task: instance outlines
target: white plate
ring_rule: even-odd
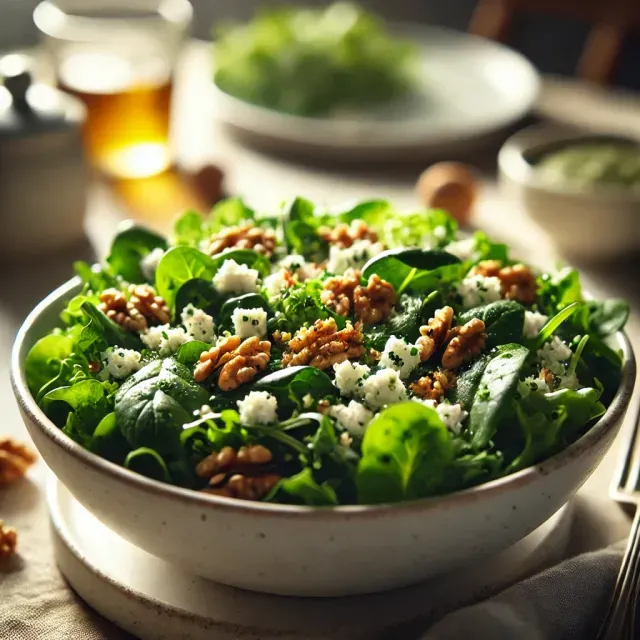
[[[385,630],[418,620],[422,627],[451,610],[489,596],[518,580],[561,558],[567,544],[571,521],[571,506],[567,504],[539,528],[509,549],[430,583],[381,594],[335,598],[294,598],[255,593],[221,585],[190,574],[151,555],[122,539],[102,524],[74,499],[68,491],[52,474],[47,491],[56,558],[59,568],[71,586],[87,603],[101,614],[141,639],[224,640],[329,640],[363,640],[379,636]]]
[[[363,157],[370,157],[372,152],[413,151],[485,136],[505,127],[523,117],[533,106],[539,93],[540,79],[535,69],[523,56],[500,44],[460,32],[434,27],[395,25],[393,31],[415,42],[420,51],[419,86],[415,96],[380,109],[316,118],[293,116],[250,104],[224,93],[213,84],[217,118],[239,131],[263,139],[301,146],[329,149],[337,153],[360,151]]]

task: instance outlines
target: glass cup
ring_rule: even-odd
[[[89,159],[96,168],[111,176],[119,178],[144,178],[160,173],[169,168],[172,162],[169,134],[172,89],[175,64],[192,20],[192,6],[187,0],[44,0],[34,10],[34,19],[52,59],[57,83],[60,88],[82,99],[87,107],[84,139]]]

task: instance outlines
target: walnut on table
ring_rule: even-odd
[[[321,369],[327,369],[333,365],[349,359],[358,359],[363,355],[365,350],[363,344],[364,338],[359,323],[354,326],[349,323],[344,329],[338,330],[335,319],[330,318],[325,320],[317,320],[310,328],[300,328],[289,342],[287,352],[283,355],[282,362],[283,366],[309,365]]]
[[[378,234],[367,225],[367,223],[361,220],[353,220],[349,225],[344,223],[339,224],[332,229],[324,225],[318,229],[318,235],[327,242],[340,248],[347,248],[352,246],[355,241],[362,240],[369,240],[373,243],[377,242],[378,238]]]
[[[535,276],[529,267],[521,263],[503,267],[501,262],[497,260],[487,260],[479,262],[471,271],[472,275],[481,275],[485,277],[497,277],[501,283],[501,293],[503,298],[517,301],[526,304],[531,304],[536,301],[537,293],[537,284]]]
[[[253,379],[258,372],[264,370],[268,365],[270,358],[271,343],[267,341],[262,341],[256,336],[248,338],[243,341],[237,336],[232,336],[224,339],[221,343],[202,353],[194,372],[194,381],[203,383],[216,369],[220,371],[217,383],[219,388],[224,391],[233,390]]]
[[[18,537],[15,529],[5,526],[3,520],[0,520],[0,562],[8,559],[14,555],[16,550]]]
[[[442,365],[444,369],[457,369],[465,363],[481,353],[486,344],[487,336],[485,332],[485,325],[482,320],[475,318],[465,324],[449,330],[446,339],[447,344],[442,359]]]
[[[220,253],[226,249],[251,249],[268,257],[272,257],[276,244],[276,237],[275,232],[271,229],[266,229],[256,226],[252,223],[248,223],[243,225],[227,228],[211,236],[205,249],[205,252],[212,256]]]
[[[126,329],[133,332],[144,331],[152,324],[165,324],[171,321],[170,309],[162,297],[157,295],[155,290],[152,286],[145,284],[141,285],[130,285],[128,289],[128,297],[122,292],[114,288],[105,289],[99,296],[100,302],[98,308],[109,318]]]
[[[18,443],[11,438],[5,436],[0,438],[0,488],[5,487],[24,476],[29,467],[36,461],[37,457],[25,444]]]
[[[431,400],[438,402],[442,401],[447,392],[455,386],[456,382],[456,376],[454,372],[446,370],[438,370],[422,377],[410,385],[410,390],[418,397]]]
[[[439,349],[445,341],[453,322],[454,313],[452,307],[446,306],[435,312],[434,317],[430,319],[426,325],[422,325],[419,330],[421,334],[416,343],[419,350],[420,360],[423,362],[429,359],[437,349]]]
[[[259,500],[273,488],[281,478],[278,474],[270,472],[268,468],[272,460],[272,453],[263,445],[241,446],[237,451],[231,447],[225,447],[218,452],[214,452],[202,460],[196,467],[196,473],[199,477],[208,479],[208,487],[202,491],[211,494],[249,500]]]

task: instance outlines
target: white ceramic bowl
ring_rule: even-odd
[[[30,346],[55,326],[65,302],[80,289],[76,278],[52,293],[33,310],[18,333],[12,356],[11,374],[13,388],[26,426],[43,458],[70,492],[104,524],[134,544],[167,561],[224,584],[276,594],[327,596],[374,592],[416,583],[508,547],[541,525],[573,495],[604,456],[620,426],[632,392],[635,376],[633,351],[624,332],[616,337],[624,357],[622,385],[605,416],[578,441],[543,463],[504,478],[449,495],[396,505],[313,508],[257,503],[213,496],[164,484],[134,473],[92,454],[63,434],[40,410],[28,390],[23,366]]]
[[[620,137],[584,133],[547,125],[536,125],[518,132],[506,141],[499,153],[498,159],[501,189],[508,197],[519,201],[527,213],[548,235],[553,244],[568,258],[583,261],[607,260],[640,249],[640,194],[614,188],[587,188],[550,184],[535,171],[534,163],[546,152],[563,146],[567,143],[590,140],[597,141],[621,141]]]

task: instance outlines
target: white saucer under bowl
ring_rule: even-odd
[[[65,487],[52,474],[48,488],[48,498],[57,564],[70,585],[91,607],[122,628],[142,639],[223,640],[264,640],[369,639],[399,625],[419,622],[425,626],[445,613],[493,594],[510,584],[561,558],[567,544],[571,521],[571,507],[567,504],[538,529],[506,551],[461,570],[425,584],[381,594],[335,598],[298,598],[259,594],[217,584],[182,571],[125,541],[102,524],[74,499]]]

